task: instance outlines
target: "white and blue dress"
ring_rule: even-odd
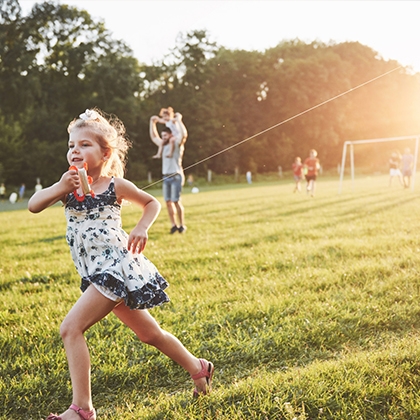
[[[115,191],[114,179],[113,177],[106,191],[93,197],[88,194],[82,202],[77,201],[73,193],[69,194],[65,206],[65,212],[67,220],[67,228],[66,237],[76,269],[81,277],[81,289],[83,293],[91,284],[107,297],[117,302],[123,300],[127,306],[133,309],[148,309],[162,304],[170,300],[164,291],[169,285],[156,268],[143,254],[132,254],[127,248],[128,234],[122,229],[121,216],[121,206],[118,202]]]

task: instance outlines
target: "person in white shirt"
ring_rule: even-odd
[[[175,140],[175,137],[179,136],[179,132],[176,121],[174,111],[172,107],[166,108],[161,108],[159,115],[158,123],[163,124],[171,130],[172,136],[171,140]],[[159,159],[162,157],[162,153],[163,145],[160,145],[157,152],[153,157],[155,159]],[[168,152],[167,157],[172,157],[174,149],[174,142],[170,140],[170,147]]]
[[[182,120],[182,115],[176,112],[173,121],[177,129],[174,135],[171,129],[166,125],[159,136],[156,124],[161,120],[158,116],[151,116],[149,130],[151,140],[160,148],[162,148],[162,168],[163,184],[162,186],[164,199],[166,204],[170,221],[172,226],[169,232],[172,234],[176,232],[183,233],[186,229],[184,218],[184,208],[181,202],[181,193],[185,178],[182,165],[182,160],[184,152],[184,146],[188,136],[187,130]],[[179,220],[177,225],[176,216]]]

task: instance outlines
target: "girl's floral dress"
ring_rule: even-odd
[[[155,307],[170,300],[164,291],[169,285],[155,267],[143,254],[133,254],[127,250],[127,244],[128,234],[122,229],[121,216],[121,208],[115,193],[114,178],[112,178],[108,188],[105,192],[94,197],[87,195],[82,202],[77,201],[73,193],[68,196],[65,208],[67,223],[66,239],[69,245],[74,263],[81,278],[81,290],[85,291],[91,284],[107,297],[115,301],[124,300],[125,304],[132,309],[145,309]]]

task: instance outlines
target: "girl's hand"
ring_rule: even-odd
[[[134,254],[139,253],[139,254],[145,249],[148,238],[148,236],[147,232],[144,228],[136,226],[130,233],[128,239],[127,249],[133,253]]]
[[[28,209],[34,213],[38,213],[61,200],[64,203],[66,199],[66,195],[76,190],[80,185],[80,181],[78,173],[76,170],[69,170],[63,174],[60,180],[51,186],[36,192],[30,199],[28,203]]]
[[[76,190],[80,187],[80,180],[79,175],[77,171],[72,169],[64,173],[58,183],[64,194],[68,194]]]
[[[140,253],[145,249],[148,238],[148,231],[158,216],[161,206],[159,202],[156,198],[140,189],[130,181],[122,178],[115,178],[115,190],[117,194],[117,199],[120,203],[124,199],[139,206],[144,211],[138,223],[130,233],[128,237],[127,249],[133,253]]]

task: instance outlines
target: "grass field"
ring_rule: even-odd
[[[151,311],[163,327],[177,335],[194,354],[212,360],[216,367],[213,394],[197,401],[192,400],[192,383],[184,371],[157,351],[137,341],[131,332],[111,315],[86,333],[92,356],[92,386],[99,419],[224,419],[229,420],[256,419],[420,419],[420,242],[419,193],[387,186],[388,178],[382,176],[356,180],[354,191],[345,183],[342,196],[337,194],[338,180],[320,180],[316,198],[291,193],[293,186],[288,182],[219,187],[195,194],[184,193],[188,230],[184,235],[169,235],[165,208],[151,230],[146,254],[157,266],[170,283],[171,303]],[[57,206],[37,215],[21,210],[0,213],[0,287],[3,297],[0,307],[0,419],[43,419],[49,412],[64,411],[72,400],[65,355],[59,332],[60,322],[80,294],[79,283],[65,240],[65,220],[62,207]],[[123,209],[125,229],[130,230],[139,218],[138,210],[131,205]]]

